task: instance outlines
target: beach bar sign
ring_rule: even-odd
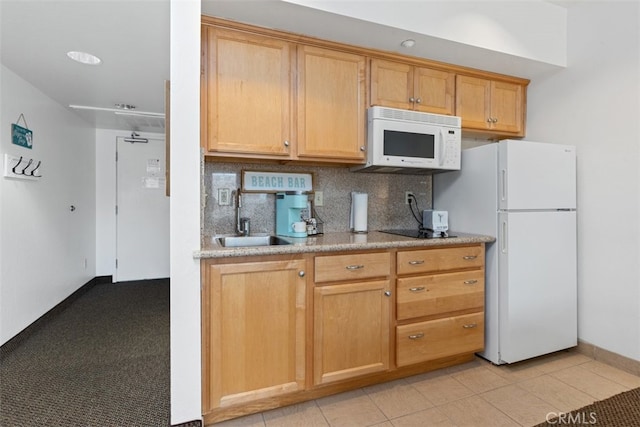
[[[290,173],[280,172],[258,171],[242,171],[242,190],[249,192],[275,193],[276,192],[313,192],[313,173]]]

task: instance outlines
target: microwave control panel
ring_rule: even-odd
[[[444,145],[444,152],[442,156],[442,167],[449,169],[453,169],[457,170],[460,169],[461,138],[459,129],[454,130],[450,129],[445,132]]]

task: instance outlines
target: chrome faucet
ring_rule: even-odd
[[[240,189],[236,189],[236,231],[238,235],[243,236],[248,236],[250,233],[250,219],[247,217],[241,217],[242,195]]]

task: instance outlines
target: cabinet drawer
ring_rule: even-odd
[[[397,366],[404,366],[454,355],[482,351],[484,344],[484,316],[482,312],[452,317],[396,327],[396,346]]]
[[[388,276],[390,273],[390,254],[386,252],[349,255],[341,255],[319,256],[315,257],[315,282],[324,282],[359,279]]]
[[[434,315],[474,308],[481,309],[484,305],[484,270],[473,270],[471,271],[424,276],[401,278],[397,279],[397,320],[403,320],[417,317]]]
[[[412,251],[401,251],[397,253],[397,271],[398,275],[431,272],[437,272],[467,268],[478,268],[483,266],[484,262],[484,245],[477,245],[477,246],[446,248],[429,249]]]

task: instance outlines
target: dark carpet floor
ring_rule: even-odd
[[[97,284],[11,349],[0,354],[0,426],[169,426],[170,404],[169,279],[162,279],[115,284]]]
[[[534,427],[567,426],[581,426],[592,425],[598,427],[636,427],[640,426],[640,388],[634,389],[591,404],[567,414],[563,414],[561,418],[555,418]]]

